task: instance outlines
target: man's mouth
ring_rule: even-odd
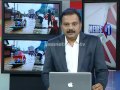
[[[75,31],[71,30],[67,31],[68,35],[70,33],[71,34],[75,33]]]
[[[73,35],[75,33],[66,33],[69,35]]]

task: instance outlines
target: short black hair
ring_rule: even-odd
[[[76,9],[72,8],[67,8],[67,9],[63,11],[60,17],[60,21],[62,24],[62,20],[63,16],[68,15],[76,14],[78,17],[80,22],[81,22],[81,18],[80,14]]]

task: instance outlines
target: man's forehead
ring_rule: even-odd
[[[75,14],[67,14],[69,15],[64,15],[63,18],[72,18],[70,17],[74,18],[78,18],[79,17]]]
[[[71,19],[64,19],[63,18],[62,23],[78,23],[79,21],[79,19],[73,19],[69,18]]]
[[[63,16],[62,21],[63,22],[72,22],[70,21],[74,22],[78,22],[79,20],[78,16],[75,14],[71,14],[73,15],[67,15]]]

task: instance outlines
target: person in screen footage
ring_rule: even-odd
[[[51,27],[52,25],[52,14],[50,8],[48,11],[48,28],[51,21]]]
[[[82,24],[81,22],[81,18],[79,14],[76,9],[69,8],[64,11],[63,12],[60,18],[61,24],[61,28],[63,31],[65,33],[48,41],[48,44],[47,49],[45,55],[45,61],[42,75],[43,77],[43,81],[47,89],[48,88],[49,90],[49,72],[91,72],[92,74],[92,90],[105,90],[106,85],[108,80],[108,71],[107,67],[105,63],[105,59],[102,45],[100,39],[96,36],[89,35],[85,34],[81,31]]]

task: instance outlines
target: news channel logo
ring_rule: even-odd
[[[90,24],[89,27],[89,28],[88,32],[91,33],[97,33],[95,34],[100,33],[104,33],[106,37],[107,34],[107,36],[111,35],[112,31],[112,26],[110,24],[106,24],[105,26],[98,25],[94,25]]]

